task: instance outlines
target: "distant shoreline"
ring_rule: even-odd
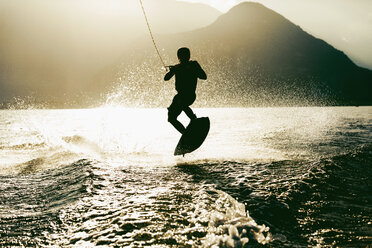
[[[255,106],[250,106],[195,106],[194,109],[237,109],[260,108],[323,108],[344,107],[372,107],[372,105],[277,105]],[[148,106],[103,106],[81,107],[37,107],[30,106],[22,108],[12,107],[5,108],[0,106],[0,110],[80,110],[84,109],[88,110],[93,109],[98,109],[102,108],[103,109],[107,108],[122,109],[166,109],[168,106],[152,106],[154,107]]]

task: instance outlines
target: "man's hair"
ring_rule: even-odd
[[[190,57],[190,50],[188,48],[184,47],[180,48],[179,48],[177,52],[177,56],[182,64],[182,62],[186,62],[189,61]]]

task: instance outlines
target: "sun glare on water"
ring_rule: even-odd
[[[316,142],[324,138],[326,133],[339,122],[339,112],[330,108],[249,108],[245,109],[223,108],[217,109],[207,108],[194,110],[198,117],[209,116],[211,123],[211,127],[208,137],[200,148],[184,157],[180,156],[173,156],[174,149],[181,135],[167,122],[167,108],[151,109],[141,108],[103,107],[98,109],[5,111],[3,117],[12,121],[4,122],[2,129],[7,131],[2,133],[3,147],[10,147],[0,150],[3,169],[13,171],[21,171],[27,168],[47,169],[51,166],[61,166],[75,161],[80,158],[92,159],[115,166],[130,166],[153,165],[172,166],[179,163],[186,163],[198,161],[264,161],[283,160],[295,157],[301,158],[311,155],[312,149],[306,145],[310,140]],[[189,119],[183,114],[178,118],[186,127],[189,123]]]

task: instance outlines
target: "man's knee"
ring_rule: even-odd
[[[174,123],[176,120],[176,118],[169,116],[168,117],[168,122],[170,123]]]
[[[172,108],[168,108],[168,122],[172,123],[177,121],[177,118],[180,114],[182,112],[177,109]]]
[[[172,123],[176,121],[176,117],[173,113],[169,112],[168,113],[168,122]]]

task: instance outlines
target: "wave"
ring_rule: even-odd
[[[232,243],[238,247],[247,244],[266,244],[279,237],[270,235],[268,226],[257,224],[245,209],[244,205],[240,203],[224,192],[212,189],[208,190],[186,182],[169,183],[165,181],[154,187],[153,182],[149,183],[136,181],[136,177],[128,169],[119,173],[129,174],[133,181],[123,185],[113,185],[104,180],[95,186],[96,192],[91,198],[82,199],[79,203],[80,212],[76,214],[76,207],[66,209],[62,217],[65,231],[58,234],[48,235],[48,242],[60,245],[67,244],[75,247],[100,245],[115,246],[176,246],[215,247],[215,245],[223,245],[219,247],[228,247]],[[159,180],[157,173],[151,174]],[[163,183],[168,184],[165,191]],[[184,190],[185,185],[188,190]]]
[[[40,246],[40,240],[44,240],[44,231],[57,231],[61,224],[60,219],[60,210],[82,198],[90,194],[91,183],[92,179],[91,161],[85,160],[79,160],[69,165],[44,171],[19,175],[10,175],[0,176],[0,189],[1,193],[0,202],[0,246],[5,247],[34,246]],[[33,163],[36,165],[42,162],[36,159]]]
[[[71,152],[58,152],[46,157],[40,157],[18,165],[20,174],[1,176],[0,190],[6,196],[0,199],[0,233],[5,233],[0,239],[0,245],[12,246],[15,241],[31,246],[56,244],[62,246],[88,246],[101,245],[124,246],[128,245],[139,246],[153,245],[164,246],[247,247],[268,244],[273,247],[294,246],[303,247],[320,245],[325,247],[333,245],[357,247],[368,243],[371,232],[363,221],[370,218],[371,189],[369,164],[372,160],[372,146],[366,145],[345,154],[312,160],[286,160],[270,162],[207,161],[194,161],[171,166],[127,166],[125,161],[119,166],[104,164]],[[81,137],[65,137],[67,143],[80,144]],[[35,234],[32,239],[27,235],[30,231]]]
[[[10,175],[0,176],[1,180],[1,188],[4,196],[1,200],[1,205],[20,210],[25,209],[29,209],[33,213],[40,213],[32,207],[37,205],[30,204],[31,208],[17,208],[18,203],[24,204],[25,200],[31,200],[37,203],[43,203],[35,209],[43,209],[43,212],[48,210],[51,206],[62,205],[74,199],[72,192],[78,187],[75,186],[81,187],[86,184],[86,180],[92,175],[91,168],[92,161],[82,159],[68,165],[62,167],[44,171],[19,175]],[[13,216],[15,212],[2,209],[1,208],[0,216],[8,215]],[[86,192],[85,190],[81,190],[80,193]],[[34,162],[34,164],[38,164],[40,162]]]
[[[31,149],[29,150],[36,149],[45,147],[48,145],[44,142],[42,142],[36,143],[27,142],[25,143],[13,145],[2,145],[0,146],[0,150],[6,150],[4,149],[11,150],[18,150]]]
[[[346,154],[315,160],[286,160],[267,163],[245,163],[226,161],[197,164],[189,163],[177,165],[179,170],[190,175],[196,183],[205,183],[214,185],[217,189],[227,193],[245,205],[250,214],[257,223],[262,223],[269,227],[273,234],[282,236],[276,240],[285,240],[286,245],[318,245],[330,246],[334,244],[341,246],[359,247],[367,244],[372,236],[372,231],[366,226],[372,213],[370,207],[372,200],[371,192],[372,188],[370,181],[372,173],[369,167],[372,160],[372,145],[363,145]],[[282,247],[282,242],[275,241],[270,244],[276,247]]]
[[[0,175],[23,174],[27,174],[40,172],[44,170],[56,169],[70,164],[80,159],[86,158],[90,158],[94,159],[103,157],[103,153],[97,144],[81,136],[76,135],[72,136],[64,136],[60,138],[56,138],[42,142],[37,142],[33,143],[29,142],[13,145],[4,145],[0,148],[6,156],[0,165]]]
[[[88,139],[78,135],[73,135],[75,136],[66,136],[62,137],[62,140],[68,144],[73,145],[70,149],[76,152],[81,152],[99,154],[103,154],[103,152],[102,150],[98,144]]]
[[[371,239],[372,235],[372,230],[368,227],[368,223],[372,214],[371,206],[372,200],[371,192],[372,188],[371,180],[372,176],[372,172],[370,166],[372,159],[372,146],[367,144],[359,147],[353,151],[344,154],[323,159],[316,163],[309,172],[305,179],[294,187],[287,202],[291,208],[301,210],[295,213],[296,220],[301,224],[302,232],[308,243],[313,244],[319,243],[320,239],[322,244],[329,245],[355,247],[367,246]]]
[[[24,175],[38,173],[49,170],[57,170],[64,167],[68,166],[72,164],[77,160],[81,159],[81,155],[72,152],[66,151],[59,151],[55,152],[50,152],[50,154],[43,156],[34,158],[20,163],[14,164],[5,168],[2,168],[0,175]]]

